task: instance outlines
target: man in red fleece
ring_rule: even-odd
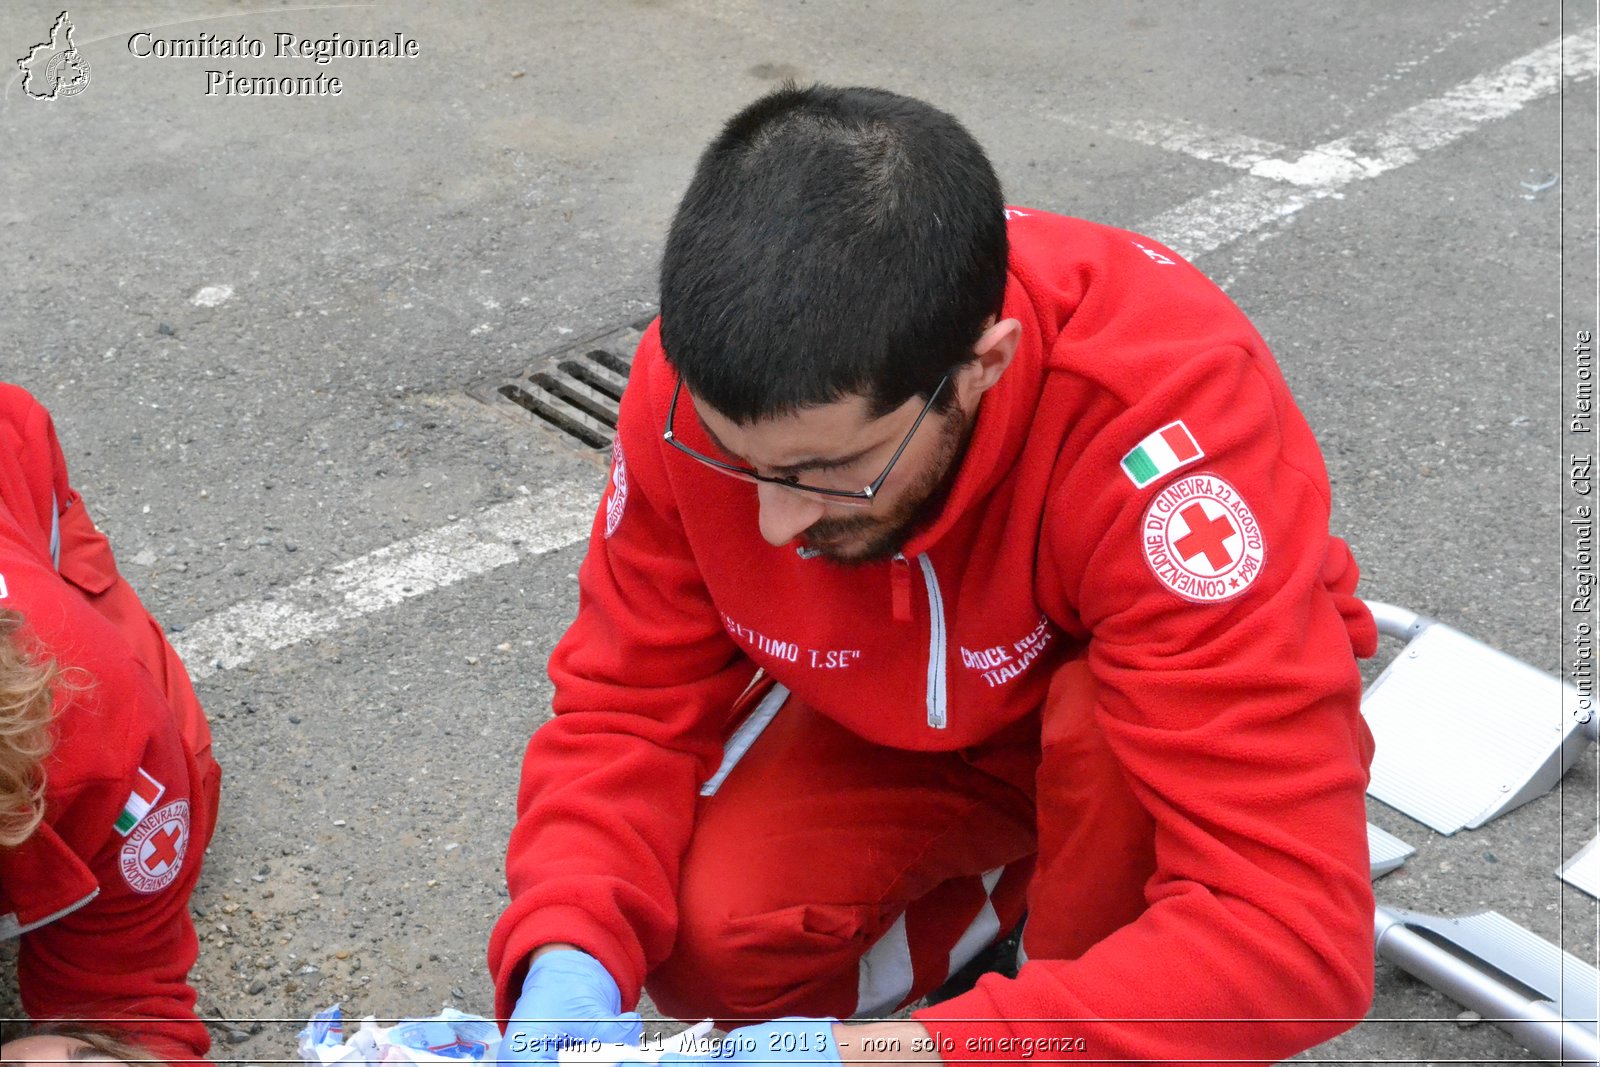
[[[490,940],[507,1059],[550,1060],[565,1042],[637,1040],[642,987],[669,1013],[738,1027],[714,1058],[742,1061],[1278,1060],[1334,1035],[1365,1014],[1372,988],[1372,912],[1362,800],[1372,743],[1359,714],[1356,662],[1377,640],[1347,547],[1328,533],[1329,487],[1317,446],[1264,343],[1240,311],[1193,267],[1151,238],[1027,208],[1005,208],[985,154],[950,116],[879,90],[788,87],[745,108],[705,152],[673,223],[662,264],[662,315],[641,341],[623,403],[610,482],[581,571],[579,616],[552,656],[556,714],[530,741],[507,864],[512,901]],[[839,1024],[917,1001],[1027,913],[1021,970],[890,1023]]]
[[[49,751],[38,770],[44,777],[43,819],[20,843],[0,848],[0,938],[20,938],[17,971],[23,1006],[34,1019],[88,1019],[171,1062],[203,1060],[211,1042],[194,1009],[196,995],[186,979],[199,947],[187,906],[216,820],[220,771],[212,756],[208,725],[179,658],[115,566],[108,541],[93,523],[73,487],[48,412],[24,390],[0,382],[0,639],[33,661],[53,660],[60,673],[52,695]]]

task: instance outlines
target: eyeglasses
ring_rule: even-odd
[[[673,429],[676,410],[683,383],[680,374],[674,389],[663,433],[664,441],[690,457],[731,477],[750,482],[774,484],[790,490],[824,496],[832,503],[850,507],[870,507],[879,491],[949,380],[947,373],[938,383],[918,416],[880,474],[865,488],[858,490],[845,490],[809,485],[799,482],[796,476],[778,477],[763,475],[750,468],[728,463],[696,451],[677,439]]]

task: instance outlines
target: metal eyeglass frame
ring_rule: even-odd
[[[752,469],[728,463],[696,451],[677,439],[673,430],[679,396],[683,388],[682,376],[678,376],[670,404],[663,433],[664,441],[686,455],[729,476],[753,483],[767,483],[791,490],[819,495],[843,506],[870,507],[894,467],[950,379],[950,374],[946,373],[931,393],[927,402],[882,471],[871,483],[861,490],[841,490],[808,485],[786,478],[762,475]]]

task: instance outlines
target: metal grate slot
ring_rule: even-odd
[[[499,390],[500,394],[528,411],[551,426],[593,449],[608,448],[610,441],[609,435],[597,431],[541,398],[515,385],[505,385]]]
[[[553,396],[565,402],[611,430],[615,430],[618,414],[616,403],[607,397],[598,397],[579,383],[548,373],[539,373],[531,376],[530,380]]]
[[[565,360],[558,365],[560,369],[568,373],[572,377],[609,397],[619,404],[626,384],[626,378],[620,380],[603,373],[598,372],[589,364],[575,360]]]
[[[586,353],[585,356],[619,375],[625,380],[631,371],[631,361],[603,349],[593,349]]]
[[[497,376],[468,387],[469,394],[525,425],[531,424],[554,434],[559,441],[596,463],[609,463],[609,448],[616,429],[621,401],[631,369],[631,357],[650,319],[614,327],[554,350],[524,373]]]

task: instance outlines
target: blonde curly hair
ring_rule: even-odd
[[[44,775],[41,764],[52,748],[53,738],[51,730],[55,685],[60,672],[54,660],[33,648],[20,613],[0,607],[0,847],[16,847],[28,838],[44,818]]]

